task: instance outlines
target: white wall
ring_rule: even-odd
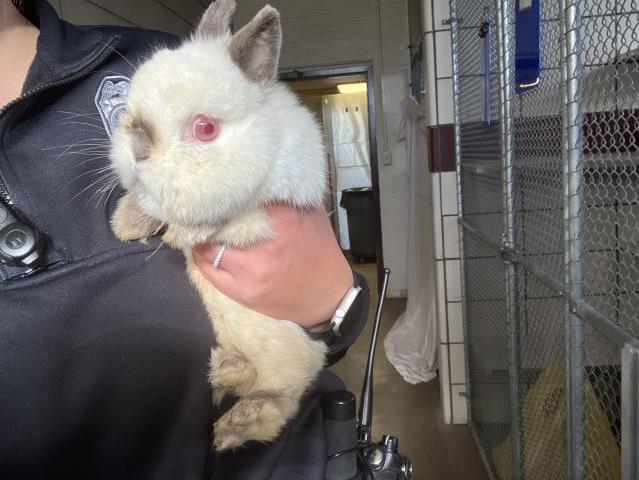
[[[408,92],[408,36],[407,5],[405,0],[269,0],[270,4],[279,9],[282,15],[284,38],[281,65],[283,70],[350,65],[373,64],[377,89],[376,94],[378,155],[384,259],[385,265],[392,269],[389,291],[389,296],[398,297],[407,287],[406,265],[408,194],[407,163],[404,143],[398,140],[401,117],[401,104]],[[265,4],[266,0],[239,0],[235,22],[237,26],[243,25]],[[385,152],[389,152],[392,165],[382,165]],[[380,11],[378,23],[378,4]]]
[[[434,205],[432,214],[435,243],[437,298],[437,314],[439,322],[440,360],[440,380],[442,409],[445,423],[467,423],[467,402],[463,395],[466,389],[464,340],[462,318],[460,255],[457,216],[456,176],[455,171],[440,171],[436,167],[431,176]],[[450,18],[449,0],[422,0],[425,68],[425,96],[424,101],[429,128],[439,128],[453,124],[452,67],[450,24],[446,21]]]

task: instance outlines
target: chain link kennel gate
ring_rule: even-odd
[[[612,479],[639,479],[639,444],[639,0],[451,0],[456,155],[469,408],[469,423],[491,476],[496,479]],[[531,59],[519,54],[526,37],[517,37],[527,9],[538,10],[539,80],[522,85],[518,69]]]

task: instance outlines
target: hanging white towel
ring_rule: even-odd
[[[384,343],[387,358],[407,382],[414,384],[431,380],[435,377],[438,366],[438,330],[435,299],[435,263],[433,253],[432,216],[433,211],[430,176],[427,159],[424,119],[421,107],[410,97],[405,103],[402,134],[405,141],[409,164],[408,170],[410,191],[409,196],[408,243],[408,296],[406,310],[396,321],[385,338]]]

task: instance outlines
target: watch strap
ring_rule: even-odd
[[[343,298],[330,321],[328,327],[321,331],[308,331],[309,336],[313,339],[329,343],[338,337],[342,336],[352,325],[354,319],[361,308],[361,303],[363,295],[361,287],[355,286],[350,288]]]

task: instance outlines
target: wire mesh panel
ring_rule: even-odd
[[[621,480],[621,347],[604,336],[595,328],[589,325],[586,329],[585,344],[586,356],[584,368],[585,378],[585,475],[586,479]]]
[[[561,297],[531,273],[520,267],[519,312],[519,326],[521,351],[520,386],[520,401],[522,437],[522,478],[529,479],[559,480],[565,478],[566,466],[566,373],[564,333],[564,303]]]
[[[468,320],[467,335],[473,340],[469,344],[469,374],[472,385],[471,418],[485,458],[489,459],[492,468],[496,473],[508,470],[512,461],[511,453],[503,446],[508,440],[511,428],[508,352],[508,333],[506,315],[506,300],[503,285],[503,263],[496,248],[469,232],[464,238],[465,264],[466,305]]]
[[[498,5],[492,0],[452,2],[452,16],[459,20],[454,27],[455,49],[457,62],[454,67],[456,90],[456,118],[458,133],[458,157],[464,220],[471,229],[463,237],[466,335],[473,340],[467,344],[468,371],[470,387],[470,419],[482,453],[493,476],[512,469],[512,455],[506,446],[512,433],[511,388],[510,380],[507,299],[504,264],[499,251],[503,233],[504,193],[502,177],[502,156],[500,88],[500,60],[498,54]]]
[[[563,255],[564,249],[563,220],[562,111],[563,107],[560,41],[562,35],[557,1],[541,1],[541,17],[540,42],[542,47],[539,85],[515,96],[514,119],[515,152],[514,157],[517,206],[517,246],[521,254],[559,282],[563,282]]]
[[[461,131],[461,149],[463,203],[465,207],[464,217],[467,222],[490,238],[499,243],[502,231],[503,208],[502,204],[503,194],[501,171],[501,147],[499,89],[499,60],[497,50],[497,21],[493,0],[480,0],[469,2],[458,2],[457,17],[462,19],[458,27],[459,91],[459,119]]]
[[[566,420],[565,363],[563,329],[563,299],[535,277],[520,269],[518,276],[521,280],[518,299],[519,303],[519,330],[521,337],[521,364],[519,382],[520,387],[519,408],[521,415],[522,444],[520,469],[522,478],[552,480],[565,478],[566,464]],[[494,446],[491,457],[495,463],[496,477],[503,480],[513,478],[512,453],[514,437],[510,431],[500,444]]]
[[[634,366],[622,365],[622,351],[639,351],[639,0],[452,0],[456,140],[461,221],[463,237],[463,276],[471,423],[488,468],[494,479],[622,480],[639,479],[639,354],[634,355]],[[539,78],[530,84],[518,85],[516,37],[526,42],[526,35],[516,35],[526,9],[528,26],[539,27]],[[538,8],[539,16],[532,25],[530,12]]]
[[[597,310],[633,336],[639,336],[639,232],[639,174],[637,167],[639,160],[639,39],[639,1],[599,1],[589,0],[582,2],[582,26],[583,98],[585,145],[585,190],[587,209],[585,228],[586,274],[586,293],[588,302]]]
[[[639,1],[605,1],[583,0],[581,4],[581,61],[583,65],[582,84],[582,109],[584,113],[584,184],[585,206],[584,218],[585,302],[601,317],[635,338],[639,335],[639,235],[639,174],[637,169],[639,137]],[[587,322],[585,341],[585,470],[586,478],[607,479],[621,479],[621,349],[623,345],[603,334],[597,322]]]

